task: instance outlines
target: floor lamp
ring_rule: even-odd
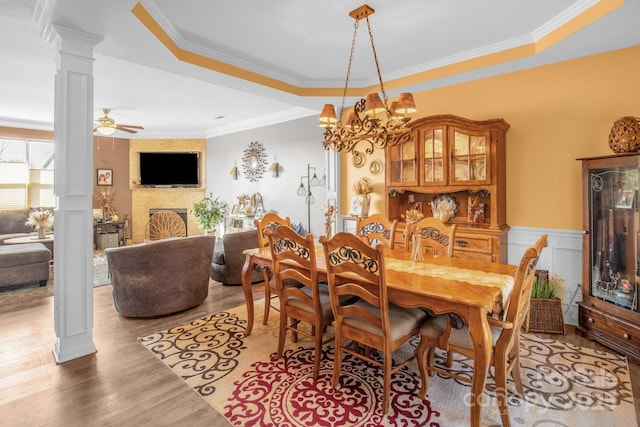
[[[298,186],[297,195],[301,196],[305,196],[305,202],[307,206],[307,215],[308,219],[307,226],[307,233],[310,233],[310,205],[314,203],[315,199],[311,191],[311,187],[317,187],[320,185],[320,181],[317,176],[315,167],[311,167],[308,163],[307,168],[307,176],[301,176],[301,182],[299,188]],[[307,181],[306,187],[304,186],[303,181],[305,177]],[[313,176],[311,176],[311,171],[313,168]]]

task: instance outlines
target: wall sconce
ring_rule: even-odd
[[[238,170],[236,162],[234,162],[234,166],[230,169],[229,173],[234,181],[238,179]]]
[[[307,168],[308,172],[306,176],[301,176],[301,181],[300,185],[297,190],[297,196],[305,196],[305,202],[307,206],[308,221],[307,226],[307,233],[310,233],[310,205],[314,203],[315,199],[311,191],[311,186],[316,187],[320,186],[320,181],[317,176],[315,167],[312,167],[308,164]],[[304,177],[307,179],[307,184],[305,188],[303,181]],[[312,177],[310,172],[312,168],[314,172]]]
[[[278,164],[277,159],[274,155],[274,160],[272,164],[268,167],[268,170],[272,172],[272,176],[274,177],[278,177],[279,175],[279,162]]]

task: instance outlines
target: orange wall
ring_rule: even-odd
[[[640,83],[637,76],[640,65],[640,46],[624,49],[413,94],[419,110],[415,118],[437,114],[453,114],[476,120],[504,118],[511,126],[507,133],[507,223],[512,226],[518,226],[581,230],[581,168],[576,158],[612,154],[608,144],[608,138],[611,127],[616,119],[623,116],[640,116]],[[365,167],[358,169],[351,164],[351,155],[342,155],[342,214],[347,214],[353,183],[361,175],[371,176],[368,170],[370,159],[381,158],[381,152],[368,157]],[[379,195],[373,199],[371,212],[384,212],[384,197]],[[379,184],[375,191],[382,194],[384,175],[373,177]]]

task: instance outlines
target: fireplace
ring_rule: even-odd
[[[188,226],[187,209],[185,208],[157,208],[153,209],[149,209],[149,217],[150,217],[154,214],[160,211],[171,211],[179,215],[180,217],[183,221],[185,225],[185,229],[187,232],[187,236],[188,234]]]

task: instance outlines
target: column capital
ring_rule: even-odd
[[[89,58],[93,58],[94,49],[103,39],[102,37],[94,34],[56,24],[50,24],[44,31],[45,39],[52,44],[62,53]]]

